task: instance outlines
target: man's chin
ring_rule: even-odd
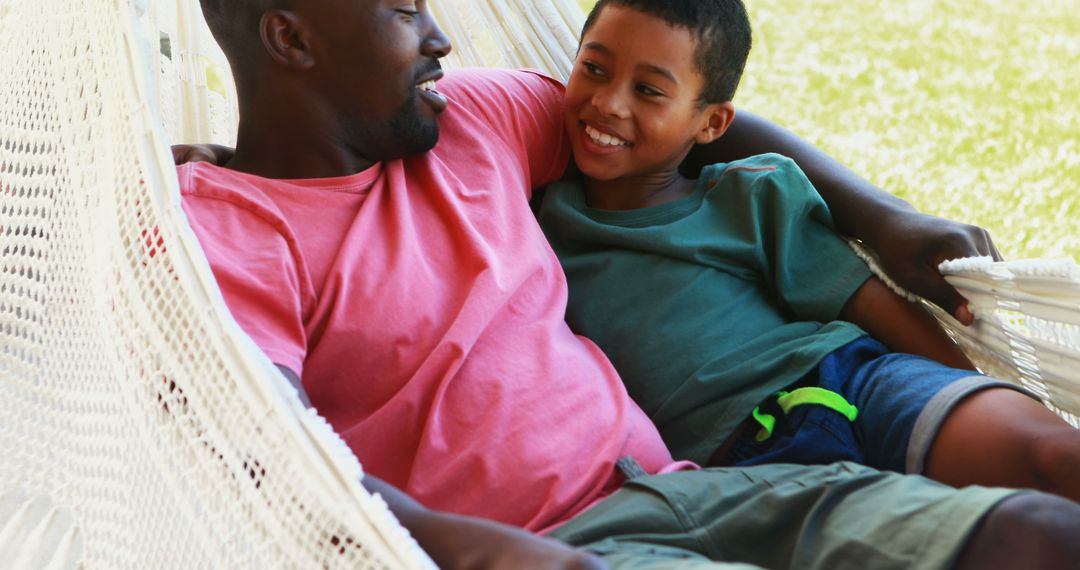
[[[433,125],[430,129],[425,129],[422,135],[417,137],[412,141],[407,150],[406,156],[417,156],[428,152],[435,148],[439,140],[439,129],[437,125]]]

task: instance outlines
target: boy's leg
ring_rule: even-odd
[[[919,477],[883,472],[849,463],[822,466],[773,465],[688,472],[635,479],[617,493],[555,530],[551,536],[599,555],[617,568],[649,567],[665,557],[675,566],[693,568],[707,560],[755,565],[768,568],[827,568],[831,569],[950,568],[962,557],[977,561],[987,543],[978,537],[1012,527],[1017,533],[1032,525],[1023,510],[1005,509],[1005,514],[987,517],[1002,501],[1016,495],[1015,491],[971,487],[959,490]],[[1008,544],[1009,559],[1029,560],[1033,555],[1026,544]],[[1067,524],[1080,525],[1080,506],[1074,505],[1062,515]],[[1053,535],[1047,540],[1056,552],[1066,552]],[[1045,501],[1047,496],[1037,495],[1035,501]]]
[[[930,447],[926,461],[925,474],[933,479],[957,486],[973,484],[1019,488],[1033,488],[1080,501],[1080,432],[1040,403],[1021,393],[1009,389],[988,388],[968,396],[956,405],[946,417]]]
[[[825,359],[819,368],[820,385],[841,393],[861,410],[854,427],[869,466],[923,475],[956,486],[976,485],[1039,489],[1080,502],[1080,432],[1017,386],[962,370],[955,370],[916,356],[892,353],[872,339],[866,338],[852,343]]]

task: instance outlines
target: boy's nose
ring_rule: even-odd
[[[623,96],[619,89],[615,88],[602,89],[595,93],[592,102],[594,106],[602,115],[619,118],[626,118],[627,114],[627,107]]]

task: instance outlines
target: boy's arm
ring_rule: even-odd
[[[766,152],[773,152],[791,157],[803,170],[827,203],[841,232],[862,240],[877,253],[886,272],[904,288],[928,299],[948,311],[964,324],[970,324],[973,319],[964,299],[936,270],[939,263],[948,259],[982,255],[1001,259],[987,232],[980,228],[919,213],[908,203],[878,188],[812,145],[774,123],[747,112],[740,112],[725,135],[710,145],[695,148],[684,164],[684,171],[695,176],[705,164],[727,162]]]
[[[482,519],[430,510],[395,487],[369,474],[365,474],[361,482],[370,493],[378,493],[398,520],[412,535],[421,547],[440,568],[510,570],[521,568],[544,570],[602,570],[608,567],[600,559],[551,539],[544,538],[514,527]],[[310,406],[310,401],[297,374],[287,367],[276,365],[281,372],[297,390],[298,395],[305,406]]]
[[[952,368],[975,370],[974,366],[940,326],[934,317],[917,304],[908,301],[895,293],[876,277],[870,277],[850,298],[840,313],[840,318],[855,324],[883,343],[892,351],[913,354],[932,359]]]

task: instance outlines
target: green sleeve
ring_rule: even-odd
[[[753,225],[759,246],[758,257],[765,285],[784,305],[794,319],[823,322],[836,320],[847,301],[871,274],[864,262],[857,257],[845,239],[838,234],[828,207],[802,171],[791,159],[777,155],[763,155],[738,164],[755,165],[739,176],[746,178],[744,197],[749,213],[758,222]]]

